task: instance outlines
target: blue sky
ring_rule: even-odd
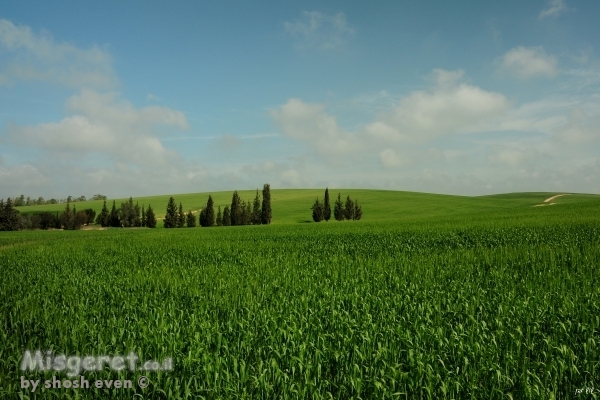
[[[600,1],[543,0],[490,2],[442,1],[373,2],[199,2],[95,2],[63,1],[58,3],[23,1],[2,5],[0,20],[0,197],[20,195],[51,198],[101,193],[113,197],[256,188],[267,182],[274,188],[372,188],[472,195],[522,191],[539,191],[600,193],[600,45]]]

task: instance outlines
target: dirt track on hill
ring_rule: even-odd
[[[560,195],[556,195],[549,198],[545,200],[544,199],[544,203],[547,203],[558,197],[564,196],[569,194],[558,194]]]

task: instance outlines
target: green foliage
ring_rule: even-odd
[[[144,206],[142,206],[141,217],[141,226],[144,227],[146,226],[146,214]]]
[[[85,208],[86,218],[86,224],[90,224],[94,223],[96,215],[96,211],[94,209],[90,208],[86,209]]]
[[[242,225],[242,216],[243,210],[241,202],[242,202],[237,190],[233,192],[230,210],[230,215],[231,225],[234,226],[238,225]]]
[[[177,228],[183,228],[185,225],[186,218],[186,214],[184,213],[182,204],[180,201],[179,210],[177,214]]]
[[[222,215],[221,208],[219,205],[216,220],[216,225],[218,226],[222,226],[223,224],[223,217]]]
[[[272,214],[271,203],[270,184],[264,184],[263,189],[262,196],[263,198],[261,214],[261,220],[262,224],[271,224]]]
[[[62,228],[66,230],[72,230],[79,229],[81,225],[75,218],[75,212],[70,208],[70,204],[68,201],[60,218],[62,227]]]
[[[97,220],[96,218],[96,223],[101,225],[103,227],[108,227],[110,224],[110,214],[107,207],[106,202],[106,200],[104,200],[103,206],[101,211],[98,215]]]
[[[241,225],[250,225],[252,222],[252,213],[251,204],[244,201],[242,201],[241,204],[242,215],[241,216]]]
[[[345,218],[345,212],[341,198],[341,194],[339,193],[336,201],[334,205],[334,218],[338,221],[343,221]]]
[[[132,197],[131,196],[127,202],[121,203],[120,214],[121,227],[133,227],[139,225],[139,206],[136,211],[136,209],[133,203]]]
[[[223,226],[231,226],[231,213],[228,205],[224,207],[223,216]]]
[[[196,217],[192,212],[191,210],[187,213],[186,218],[186,225],[188,228],[195,227],[196,225]]]
[[[314,222],[321,222],[324,218],[324,213],[323,204],[321,204],[319,199],[317,197],[314,204],[311,208],[312,210],[312,217]]]
[[[148,205],[148,209],[146,211],[146,222],[145,226],[149,228],[156,228],[157,221],[153,210],[151,206],[152,205]]]
[[[108,226],[115,227],[121,227],[121,223],[119,215],[119,211],[116,208],[116,202],[117,201],[113,200],[113,204],[109,217],[110,225]]]
[[[176,228],[178,224],[178,216],[177,207],[174,198],[170,197],[167,205],[166,212],[163,223],[164,228]]]
[[[8,198],[5,202],[0,199],[0,231],[13,231],[21,229],[21,218],[19,215],[19,211],[14,208],[12,199]]]
[[[215,223],[214,206],[214,202],[210,194],[205,207],[202,210],[200,216],[200,223],[202,227],[212,227]]]
[[[261,203],[259,193],[257,188],[256,193],[256,195],[253,203],[253,207],[251,220],[252,224],[257,225],[261,224]]]
[[[357,200],[355,200],[354,203],[354,211],[353,218],[356,220],[360,220],[362,217],[362,209]]]
[[[349,220],[353,220],[354,218],[354,204],[350,197],[348,195],[345,203],[344,214],[345,219]]]
[[[323,205],[323,219],[327,221],[329,221],[331,217],[331,208],[329,196],[328,188],[326,188]]]

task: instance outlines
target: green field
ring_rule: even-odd
[[[556,193],[523,193],[478,197],[465,197],[389,191],[339,190],[362,203],[363,221],[310,223],[310,206],[322,190],[272,190],[273,225],[263,226],[168,229],[110,229],[102,231],[44,231],[0,232],[0,398],[103,398],[210,399],[349,398],[528,399],[575,398],[577,389],[600,387],[600,196],[576,194],[556,198],[553,205],[534,207]],[[58,372],[21,372],[18,366],[26,349],[81,356],[137,353],[143,359],[173,358],[174,370],[159,372],[85,372],[86,380],[131,379],[135,389],[20,389],[20,378],[48,380]],[[209,194],[173,195],[188,210],[201,208]],[[141,205],[150,203],[161,218],[169,196],[136,199]],[[228,204],[232,192],[214,193],[215,206]],[[65,205],[22,207],[22,211],[62,210]],[[142,374],[152,381],[144,390],[134,384]],[[76,203],[77,208],[101,208],[102,202]],[[254,191],[243,191],[242,199],[253,200]]]

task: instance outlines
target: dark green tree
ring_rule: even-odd
[[[338,197],[334,205],[334,218],[338,221],[343,221],[345,217],[345,213],[342,201],[341,202],[341,197],[340,193],[338,193]]]
[[[90,208],[85,210],[86,214],[86,224],[89,224],[94,223],[95,218],[96,214],[96,211]]]
[[[272,217],[271,203],[270,188],[270,184],[264,184],[262,195],[263,198],[261,216],[261,220],[262,224],[270,224]]]
[[[330,204],[328,188],[326,188],[323,205],[323,218],[325,221],[329,221],[331,216],[331,208]]]
[[[253,204],[251,223],[256,225],[261,224],[261,205],[258,188],[256,191],[256,195]]]
[[[312,211],[312,217],[315,222],[320,222],[323,220],[324,216],[323,203],[322,205],[318,198],[316,198],[316,200],[313,206],[311,207]]]
[[[347,198],[345,204],[345,208],[344,212],[346,220],[350,220],[354,219],[354,204],[349,195]]]
[[[185,225],[186,215],[183,210],[182,204],[180,201],[179,210],[177,216],[177,227],[179,228],[183,228]]]
[[[210,194],[205,208],[203,209],[204,213],[204,222],[203,227],[208,227],[213,226],[215,222],[214,207],[214,202],[211,195]]]
[[[120,213],[121,226],[125,227],[131,227],[135,226],[135,216],[136,218],[134,203],[131,196],[127,202],[121,204]]]
[[[137,227],[141,227],[142,225],[141,217],[140,214],[141,212],[138,201],[134,207],[134,215],[133,226]]]
[[[219,205],[216,219],[216,225],[218,226],[222,226],[223,224],[223,219],[221,209],[221,208]]]
[[[149,228],[156,228],[157,221],[153,210],[151,206],[152,205],[149,205],[147,210],[146,211],[146,226]]]
[[[104,202],[103,207],[99,215],[97,216],[96,223],[102,226],[102,227],[106,227],[110,225],[110,215],[108,209],[107,210],[106,200],[104,200]]]
[[[191,210],[187,213],[186,218],[186,224],[188,228],[195,227],[196,225],[196,217],[192,212]]]
[[[360,205],[359,205],[357,200],[355,200],[354,203],[354,219],[356,220],[360,220],[362,216],[362,210]]]
[[[21,229],[21,218],[19,214],[19,211],[14,208],[13,202],[11,198],[7,198],[7,200],[0,208],[0,231],[15,231]]]
[[[142,206],[141,215],[141,226],[144,227],[146,226],[146,214],[144,206]]]
[[[75,214],[73,210],[71,210],[70,206],[70,202],[67,202],[67,204],[61,216],[61,223],[63,227],[63,229],[67,230],[71,230],[75,229]]]
[[[230,211],[229,206],[225,206],[224,208],[223,215],[223,226],[231,226],[231,215]]]
[[[242,212],[243,218],[242,216],[243,225],[248,225],[252,224],[252,207],[250,203],[251,202],[244,202],[243,205],[243,214]]]
[[[87,224],[88,218],[87,220],[88,216],[85,209],[74,213],[74,220],[73,229],[80,229],[80,227],[86,224]]]
[[[121,222],[119,216],[119,212],[116,208],[116,203],[114,199],[113,201],[113,205],[109,216],[110,226],[113,227],[119,227],[121,226]]]
[[[241,218],[242,220],[242,214],[243,210],[241,207],[241,200],[237,191],[234,191],[232,198],[232,204],[231,202],[230,212],[231,224],[232,226],[241,225],[242,223]]]
[[[163,222],[164,224],[164,228],[173,228],[177,227],[178,221],[177,207],[174,198],[170,196],[166,210],[165,218]]]

